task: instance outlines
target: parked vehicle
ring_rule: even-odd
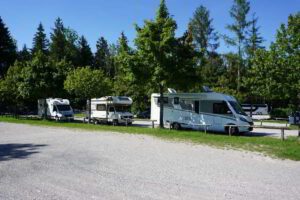
[[[178,93],[173,89],[168,89],[169,93],[164,94],[164,113],[163,111],[164,119],[164,123],[170,123],[172,128],[177,129],[184,128],[188,128],[202,130],[205,128],[198,124],[211,124],[207,130],[217,132],[228,132],[230,129],[224,125],[236,125],[241,126],[234,129],[234,133],[243,132],[247,132],[252,130],[252,128],[246,126],[253,125],[252,119],[245,113],[240,105],[234,97],[224,94],[213,92],[207,89],[207,92],[199,93]],[[160,96],[157,92],[151,95],[151,120],[157,120],[159,123],[160,115]]]
[[[38,114],[40,117],[44,117],[54,119],[58,121],[61,120],[74,120],[74,113],[72,108],[68,99],[54,98],[49,98],[47,99],[38,99]]]
[[[300,124],[300,111],[296,111],[298,112],[293,112],[289,117],[289,124]]]
[[[251,109],[252,111],[252,115],[268,115],[270,112],[269,106],[266,104],[252,104],[252,107],[251,104],[241,104],[241,105],[243,109],[249,117],[250,115]]]
[[[121,124],[128,124],[128,125],[132,124],[133,120],[133,116],[131,112],[130,113],[132,103],[132,99],[130,97],[122,96],[108,96],[104,97],[91,99],[91,118],[94,123],[113,123],[114,125]]]
[[[151,115],[151,113],[150,109],[147,109],[147,110],[139,112],[136,112],[138,113],[134,116],[141,119],[150,119]]]

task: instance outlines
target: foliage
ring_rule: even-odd
[[[213,21],[210,17],[209,9],[208,11],[206,7],[202,6],[198,7],[194,13],[193,17],[190,21],[189,24],[191,28],[194,41],[196,45],[197,50],[203,54],[207,54],[210,51],[214,51],[218,48],[219,44],[218,40],[219,38],[216,31],[214,29],[212,25],[212,21]]]
[[[78,49],[78,63],[77,61],[78,66],[92,66],[93,62],[93,55],[90,47],[85,37],[83,36],[81,36],[79,40]]]
[[[37,31],[34,36],[33,41],[32,54],[34,54],[39,51],[40,51],[45,54],[48,54],[49,48],[49,42],[45,33],[45,31],[43,27],[42,23],[40,23],[37,29]]]
[[[288,118],[289,114],[290,116],[293,110],[290,108],[275,108],[273,109],[272,109],[270,113],[272,119],[273,118]]]
[[[18,52],[18,55],[17,60],[21,62],[26,61],[30,61],[31,59],[31,54],[27,47],[25,46],[27,45],[24,45],[21,51]]]
[[[0,78],[4,78],[3,77],[11,64],[12,65],[17,57],[17,49],[16,44],[10,33],[10,32],[4,23],[1,17],[0,18]]]
[[[73,94],[78,97],[85,99],[98,98],[104,96],[108,96],[110,92],[111,85],[109,81],[104,75],[104,73],[100,70],[94,70],[89,67],[82,67],[84,68],[79,68],[69,72],[68,76],[67,76],[65,81],[64,84],[65,89],[71,94]]]

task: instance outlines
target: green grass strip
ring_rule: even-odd
[[[296,137],[289,137],[284,141],[275,138],[267,137],[241,136],[231,136],[210,133],[206,134],[204,132],[196,131],[179,131],[164,129],[155,128],[155,129],[131,126],[127,127],[123,126],[96,125],[79,123],[59,122],[43,120],[23,119],[18,119],[10,117],[6,117],[0,116],[0,122],[18,123],[25,124],[43,126],[58,127],[71,128],[94,131],[104,131],[124,133],[148,135],[170,140],[188,142],[196,144],[203,144],[221,148],[227,148],[259,152],[269,156],[283,159],[287,159],[299,161],[300,159],[300,140]]]

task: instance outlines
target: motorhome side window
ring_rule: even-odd
[[[187,110],[194,111],[194,102],[195,101],[189,100],[180,99],[179,102],[180,105],[183,110]]]
[[[164,104],[168,104],[168,97],[164,97],[163,100],[164,100]],[[157,99],[158,104],[160,104],[160,97],[158,97],[158,101]]]
[[[174,105],[178,105],[179,103],[179,97],[174,97]]]
[[[97,108],[96,106],[97,111],[106,111],[106,105],[102,104],[97,104]]]
[[[227,103],[223,101],[223,102],[218,103],[214,103],[213,106],[213,113],[218,114],[232,114],[232,113],[227,104],[225,104]]]

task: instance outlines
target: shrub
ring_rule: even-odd
[[[270,114],[272,119],[273,118],[288,118],[288,116],[292,113],[292,109],[290,108],[274,108],[274,110],[273,108]]]

